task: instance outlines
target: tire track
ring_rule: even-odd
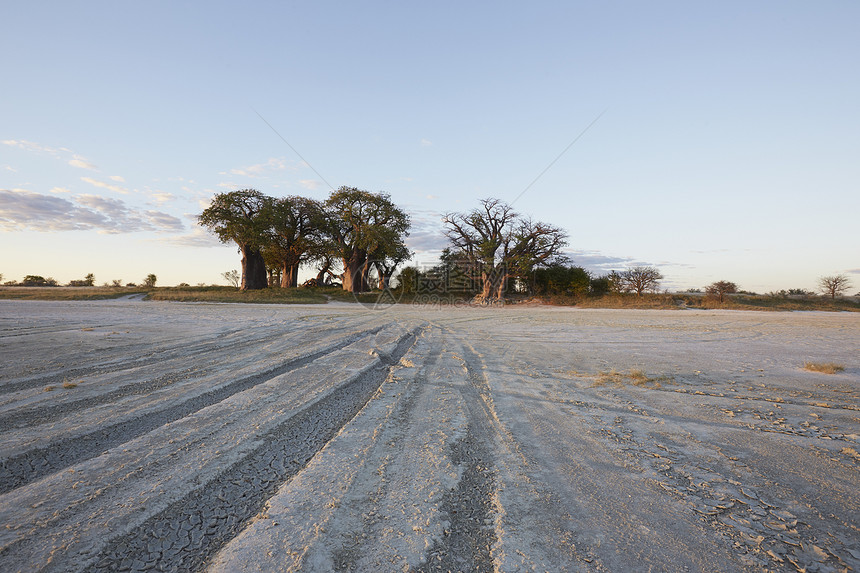
[[[291,417],[261,438],[263,443],[216,478],[111,542],[84,570],[90,572],[113,571],[201,571],[210,558],[224,545],[238,534],[282,484],[300,471],[361,409],[379,388],[391,369],[414,343],[417,335],[413,330],[402,337],[390,355],[380,354],[377,366],[334,390],[330,394]]]
[[[446,515],[450,525],[441,539],[428,550],[428,560],[416,569],[417,573],[459,571],[494,572],[492,549],[497,540],[494,525],[495,519],[492,498],[496,490],[496,471],[493,456],[488,445],[494,442],[494,432],[485,400],[489,395],[489,388],[482,371],[473,366],[479,358],[466,347],[462,346],[464,366],[467,374],[467,383],[461,391],[469,417],[465,436],[452,446],[450,455],[452,463],[463,468],[462,475],[456,487],[445,495],[440,506],[440,512]]]
[[[92,458],[111,448],[134,439],[159,427],[194,413],[204,408],[265,382],[270,379],[300,368],[327,354],[337,351],[363,337],[378,333],[384,326],[379,327],[350,336],[337,343],[312,354],[287,362],[267,371],[244,378],[210,391],[192,397],[182,402],[155,412],[148,412],[134,418],[96,429],[90,433],[66,438],[43,448],[35,448],[0,461],[0,495],[75,464]]]
[[[54,421],[69,413],[111,402],[130,396],[150,394],[174,383],[178,380],[195,371],[202,376],[218,370],[219,364],[210,362],[207,367],[194,369],[190,368],[168,373],[153,379],[141,382],[130,383],[100,395],[52,405],[38,405],[32,408],[16,410],[4,416],[0,416],[0,427],[9,428],[27,427],[34,418],[39,425]],[[212,343],[198,345],[199,350],[194,348],[183,349],[183,354],[175,357],[178,361],[192,354],[198,359],[203,355],[223,351],[226,346],[233,355],[245,348],[258,345],[261,340],[249,337],[240,342],[235,342],[210,348]],[[112,373],[119,374],[134,368],[140,368],[139,363],[131,367],[114,370],[107,370],[96,374]],[[362,332],[355,336],[361,336],[376,333],[379,328]],[[60,374],[52,377],[57,385],[61,384]],[[63,380],[71,375],[67,373],[62,376]],[[163,362],[168,359],[154,360],[154,362]],[[326,329],[322,331],[330,333],[331,329]],[[44,377],[41,382],[48,381]]]
[[[54,385],[62,383],[65,378],[77,378],[121,372],[130,369],[143,367],[153,364],[175,359],[180,359],[189,354],[209,353],[223,350],[223,346],[212,347],[217,341],[242,331],[242,329],[236,329],[219,334],[214,339],[190,345],[180,339],[176,345],[172,345],[166,348],[146,348],[148,352],[140,358],[129,361],[111,363],[68,369],[53,373],[17,381],[0,384],[0,395],[26,390],[46,385]],[[246,346],[259,341],[250,338],[242,346]],[[125,350],[123,354],[133,354],[134,346]]]

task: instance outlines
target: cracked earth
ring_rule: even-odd
[[[4,301],[0,301],[0,562],[3,571],[836,571],[860,571],[860,315],[848,313],[592,310],[535,307],[461,308],[398,306],[377,310],[340,303],[306,306],[163,303],[134,300],[74,302]],[[846,370],[831,375],[803,370],[805,361],[840,363]]]

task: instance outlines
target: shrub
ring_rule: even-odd
[[[811,371],[829,374],[834,374],[845,370],[845,366],[840,364],[832,363],[806,362],[804,365],[804,369]]]

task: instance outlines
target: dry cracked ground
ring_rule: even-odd
[[[287,306],[128,302],[0,302],[0,570],[13,571],[858,571],[860,563],[860,314],[585,310],[534,307],[482,308],[395,307],[377,311],[357,305]],[[831,375],[803,370],[806,360],[844,364],[846,370]]]

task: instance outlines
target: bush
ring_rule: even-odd
[[[57,286],[57,281],[51,277],[45,278],[41,276],[37,275],[26,275],[23,280],[21,284],[23,286]]]
[[[579,297],[587,295],[591,284],[591,277],[587,271],[581,267],[554,264],[544,268],[534,270],[534,293],[539,296],[554,295],[561,295]]]

